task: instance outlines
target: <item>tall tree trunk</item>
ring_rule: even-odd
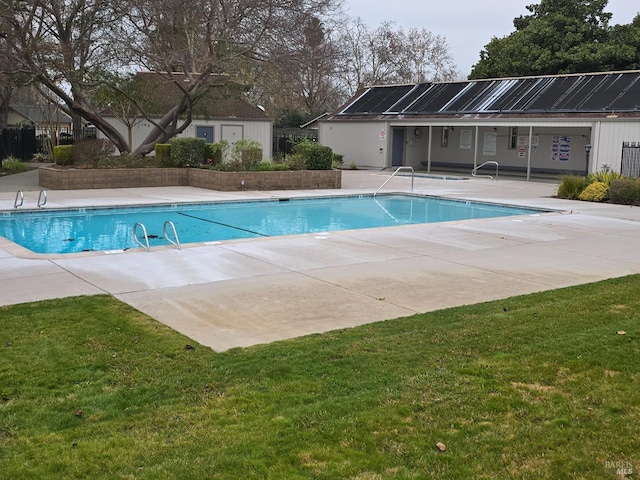
[[[10,108],[10,104],[13,90],[13,86],[8,84],[0,84],[0,130],[7,128],[8,124],[8,116]]]

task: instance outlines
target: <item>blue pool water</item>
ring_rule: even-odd
[[[0,235],[36,253],[69,253],[87,251],[107,251],[139,248],[133,238],[134,225],[138,222],[146,227],[151,247],[169,244],[162,234],[165,221],[174,222],[181,244],[245,238],[265,237],[353,229],[358,229],[539,213],[539,210],[410,195],[380,195],[375,198],[368,196],[315,198],[309,199],[167,205],[65,210],[11,211],[0,214]]]

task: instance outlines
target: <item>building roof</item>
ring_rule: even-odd
[[[60,124],[71,124],[71,118],[59,110],[58,106],[46,104],[44,105],[10,105],[10,108],[19,115],[35,124],[40,124],[50,122]]]
[[[582,74],[494,79],[443,83],[425,83],[370,87],[355,95],[346,106],[333,115],[333,119],[364,118],[422,117],[499,116],[583,116],[621,114],[640,116],[640,71]]]
[[[225,75],[216,75],[212,74],[208,86],[207,92],[195,105],[193,113],[194,117],[210,119],[223,118],[233,118],[249,120],[270,120],[269,116],[262,109],[252,105],[241,97],[242,87],[232,81]],[[182,96],[182,92],[175,82],[181,80],[186,82],[186,77],[180,73],[172,73],[172,79],[154,72],[137,72],[136,77],[140,83],[139,87],[143,98],[141,102],[150,114],[163,115],[176,105]]]

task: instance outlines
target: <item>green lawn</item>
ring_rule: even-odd
[[[640,275],[582,286],[452,309],[251,348],[214,353],[110,297],[85,297],[0,307],[0,478],[143,478],[402,479],[406,478],[467,479],[615,479],[618,466],[640,472]],[[435,446],[439,441],[447,446],[443,453]]]

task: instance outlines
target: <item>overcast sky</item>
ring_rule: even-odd
[[[494,35],[499,38],[514,32],[513,19],[521,15],[527,14],[526,5],[541,3],[537,0],[350,0],[344,0],[350,17],[359,17],[370,27],[376,27],[385,21],[391,21],[404,28],[425,28],[435,34],[445,36],[459,71],[466,77],[471,71],[472,66],[479,60],[479,53]],[[629,24],[640,10],[640,3],[635,0],[610,0],[606,11],[613,13],[612,24]]]

